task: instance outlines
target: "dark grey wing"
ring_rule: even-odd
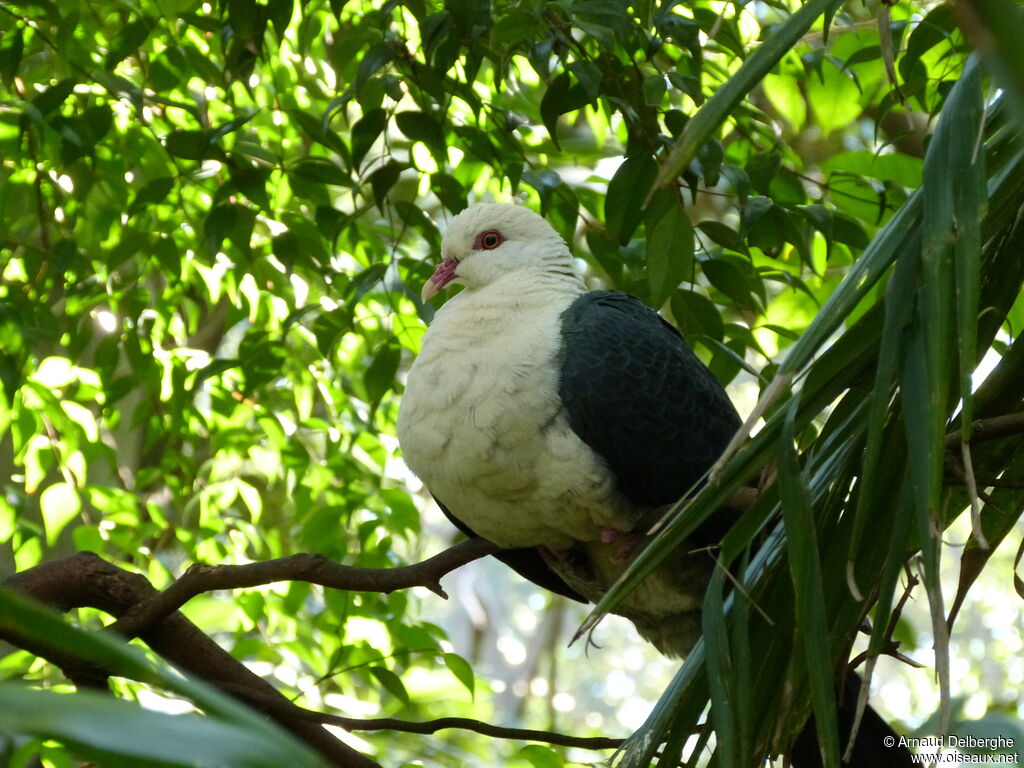
[[[634,296],[615,291],[593,291],[582,295],[562,314],[563,352],[559,393],[573,431],[606,462],[622,494],[641,507],[653,508],[669,504],[683,497],[720,455],[742,422],[720,383],[688,347],[678,331]]]

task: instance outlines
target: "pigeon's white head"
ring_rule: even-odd
[[[427,300],[451,283],[461,284],[468,290],[484,288],[511,273],[555,277],[561,280],[570,280],[582,285],[582,278],[564,241],[545,219],[525,207],[511,204],[483,204],[468,208],[452,218],[442,242],[442,261],[423,288],[423,301]]]

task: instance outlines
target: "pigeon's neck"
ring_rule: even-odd
[[[540,274],[510,273],[482,288],[466,288],[442,307],[435,322],[445,315],[458,316],[461,322],[470,322],[480,325],[495,325],[503,327],[522,323],[527,319],[551,315],[555,317],[586,290],[582,279],[578,274],[570,272],[561,273],[545,272]]]

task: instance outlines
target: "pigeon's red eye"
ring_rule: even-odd
[[[504,236],[498,230],[488,230],[479,234],[476,239],[474,245],[474,250],[491,250],[500,246],[505,240]]]

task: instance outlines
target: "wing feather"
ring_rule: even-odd
[[[619,490],[640,508],[653,508],[673,503],[687,494],[714,462],[742,422],[720,383],[687,345],[677,330],[634,296],[615,291],[595,291],[581,295],[562,315],[563,350],[559,393],[573,431],[604,460],[614,476]]]

